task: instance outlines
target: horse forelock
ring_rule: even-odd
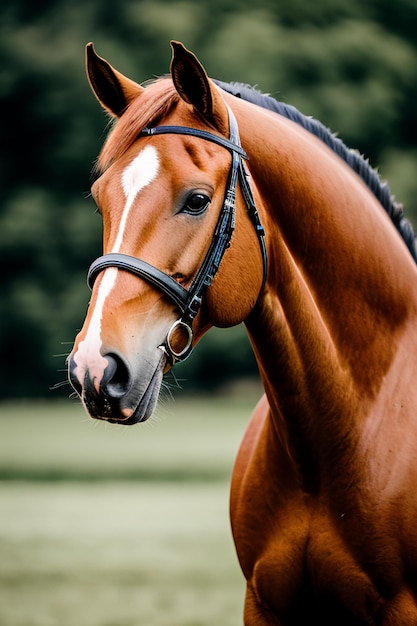
[[[179,100],[179,96],[171,80],[164,77],[148,83],[148,85],[143,93],[131,103],[123,114],[114,124],[98,158],[94,172],[99,175],[124,154],[133,144],[142,130],[147,127],[157,125],[160,120],[168,114]]]

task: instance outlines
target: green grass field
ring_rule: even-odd
[[[242,625],[244,583],[235,554],[229,525],[228,500],[230,474],[237,449],[256,399],[194,399],[165,402],[151,422],[131,428],[106,425],[86,418],[81,408],[73,404],[0,404],[0,626],[230,626]]]

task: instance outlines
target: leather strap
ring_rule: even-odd
[[[186,309],[189,298],[189,292],[176,281],[168,275],[157,268],[142,260],[129,255],[118,253],[109,253],[96,259],[91,265],[88,272],[87,283],[91,289],[99,273],[108,268],[113,267],[127,271],[143,278],[168,295],[183,313]]]
[[[198,129],[182,126],[173,126],[167,125],[165,126],[160,126],[143,129],[139,134],[139,136],[149,136],[167,134],[178,134],[192,136],[210,141],[218,144],[232,152],[235,152],[248,161],[248,157],[242,147],[232,141],[220,136]]]

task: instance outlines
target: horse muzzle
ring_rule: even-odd
[[[153,413],[158,399],[167,358],[161,349],[158,361],[151,367],[150,361],[145,362],[142,371],[134,370],[124,357],[114,353],[106,354],[103,358],[106,364],[101,376],[93,368],[81,367],[76,360],[76,353],[69,356],[68,367],[69,379],[71,384],[81,399],[86,410],[92,418],[128,425],[146,421]]]

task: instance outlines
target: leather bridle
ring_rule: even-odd
[[[186,289],[170,276],[143,260],[122,253],[110,253],[99,257],[90,265],[87,281],[91,289],[99,273],[110,267],[115,267],[129,272],[147,281],[161,291],[172,300],[181,312],[180,318],[175,321],[168,332],[164,345],[160,346],[166,353],[172,364],[186,359],[191,354],[193,337],[192,324],[198,312],[205,292],[212,282],[226,250],[229,246],[235,225],[235,209],[236,189],[238,180],[247,208],[248,214],[254,226],[260,244],[263,266],[263,288],[267,274],[267,256],[265,242],[265,233],[258,214],[248,180],[248,175],[243,159],[249,159],[241,146],[237,123],[233,113],[228,106],[229,117],[230,137],[227,139],[202,130],[179,126],[159,126],[142,130],[139,136],[149,136],[165,134],[179,134],[192,136],[213,142],[231,151],[232,159],[223,204],[209,249],[202,264],[188,289]],[[177,352],[171,343],[177,330],[186,334],[185,347]]]

